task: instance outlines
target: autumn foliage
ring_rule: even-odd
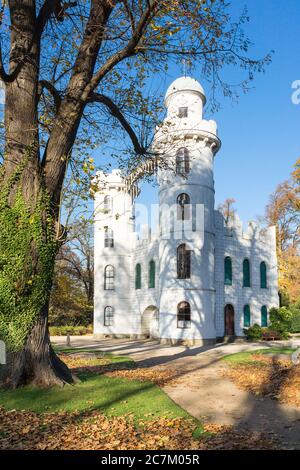
[[[300,232],[300,158],[296,163],[290,179],[280,184],[272,195],[266,211],[266,218],[269,225],[275,225],[277,230],[277,249],[279,269],[279,286],[281,293],[288,297],[291,302],[295,302],[300,299],[300,258],[299,254]]]

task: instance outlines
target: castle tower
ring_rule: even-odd
[[[215,293],[214,270],[215,233],[214,214],[214,177],[213,172],[214,156],[220,147],[220,142],[217,136],[217,127],[214,121],[203,120],[203,110],[206,100],[203,88],[197,81],[189,77],[180,77],[172,83],[166,93],[165,101],[167,115],[161,127],[157,129],[154,147],[159,154],[163,155],[163,163],[158,173],[160,216],[160,235],[159,248],[160,270],[160,297],[159,301],[160,311],[159,321],[160,325],[160,337],[167,342],[175,342],[187,338],[194,343],[212,342],[216,339],[215,322]]]
[[[119,336],[131,333],[130,316],[131,307],[130,288],[132,243],[134,238],[133,199],[131,193],[127,190],[119,170],[114,170],[106,176],[103,172],[98,172],[93,182],[94,194],[95,221],[94,225],[95,265],[94,325],[94,334],[98,337],[109,335]],[[135,328],[132,324],[132,333]]]

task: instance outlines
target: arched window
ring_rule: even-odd
[[[109,306],[106,306],[104,310],[104,326],[111,326],[113,325],[114,315],[113,307]]]
[[[178,304],[177,309],[177,328],[190,328],[191,326],[191,310],[190,305],[188,302],[184,301]]]
[[[243,264],[243,287],[250,287],[251,280],[250,277],[250,262],[248,259],[244,259]]]
[[[189,172],[189,153],[187,149],[188,148],[181,147],[183,148],[179,148],[176,154],[176,174],[179,175],[187,175]]]
[[[114,241],[113,230],[108,227],[105,227],[104,236],[104,247],[106,248],[110,247],[114,247]]]
[[[104,289],[107,290],[114,290],[114,281],[115,275],[114,268],[112,265],[108,265],[105,267],[104,274]]]
[[[187,248],[186,244],[181,244],[177,249],[177,278],[180,279],[189,279],[191,276],[191,253],[189,249]]]
[[[266,287],[267,289],[267,267],[265,262],[263,260],[260,265],[260,287],[265,289]]]
[[[112,197],[108,195],[104,197],[104,199],[103,208],[104,212],[108,212],[112,210]]]
[[[224,261],[224,281],[225,285],[232,285],[232,262],[231,257],[227,256]]]
[[[141,289],[141,265],[142,264],[138,263],[135,268],[135,289]]]
[[[180,118],[184,118],[188,117],[188,107],[179,107],[178,112],[178,117]]]
[[[250,327],[251,323],[251,316],[250,307],[248,304],[244,306],[244,316],[243,323],[245,328],[246,328]]]
[[[263,327],[267,327],[268,325],[268,313],[267,308],[266,306],[262,306],[261,311],[261,326]]]
[[[177,219],[180,220],[189,220],[190,218],[190,199],[189,195],[185,193],[182,193],[178,195],[177,200]]]
[[[155,261],[153,260],[152,259],[149,263],[149,288],[155,288]]]

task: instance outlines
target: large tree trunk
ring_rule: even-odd
[[[22,199],[28,210],[32,215],[37,209],[37,204],[42,191],[46,191],[43,172],[41,167],[39,153],[38,118],[38,93],[40,46],[40,39],[37,28],[36,5],[34,0],[9,0],[11,19],[11,43],[9,73],[13,74],[22,64],[15,79],[6,83],[5,123],[6,137],[5,159],[3,167],[2,187],[12,180],[7,201],[13,215],[15,201],[19,190],[22,195]],[[2,371],[1,383],[14,388],[20,385],[33,384],[40,386],[62,385],[66,383],[71,383],[75,380],[66,366],[55,354],[50,343],[48,329],[48,306],[51,287],[51,275],[47,277],[47,283],[42,285],[40,295],[43,300],[35,313],[33,324],[29,324],[29,329],[22,348],[12,348],[13,352],[8,351],[8,357],[7,366]],[[18,300],[18,294],[14,292],[20,290],[20,296],[27,297],[28,306],[32,305],[30,296],[37,295],[30,291],[30,284],[41,272],[40,254],[33,239],[23,250],[27,252],[24,262],[23,272],[19,273],[19,279],[12,279],[12,295]],[[55,256],[54,252],[48,264],[49,273],[53,271]],[[45,226],[44,237],[49,222],[41,211],[41,218]],[[24,162],[24,167],[16,181],[12,179]],[[53,212],[51,224],[54,232],[57,219]],[[18,313],[15,309],[12,315],[26,315],[24,308]],[[15,233],[13,229],[9,235],[13,246]],[[22,221],[18,230],[22,230]]]
[[[19,188],[29,213],[34,214],[38,206],[40,194],[44,191],[48,198],[47,217],[42,213],[45,240],[50,215],[52,233],[54,237],[59,225],[59,211],[61,191],[71,150],[74,143],[86,101],[82,99],[83,93],[92,76],[105,29],[105,25],[113,8],[111,2],[92,0],[90,14],[65,97],[59,105],[45,153],[41,159],[39,151],[38,112],[40,59],[40,38],[43,27],[52,12],[55,4],[61,11],[60,1],[44,2],[45,8],[37,19],[35,0],[9,0],[11,19],[11,43],[9,73],[11,77],[15,74],[16,78],[6,81],[5,123],[6,139],[5,157],[1,179],[1,184],[7,184],[25,162],[17,181],[13,181],[7,201],[3,207],[7,215],[7,207],[11,208],[12,216]],[[74,382],[74,378],[66,367],[55,354],[50,344],[48,329],[48,307],[55,256],[55,252],[47,266],[49,273],[45,275],[41,253],[31,240],[28,246],[23,268],[19,276],[11,281],[11,295],[16,302],[24,300],[30,305],[32,292],[29,287],[33,277],[46,277],[47,283],[41,287],[42,304],[37,310],[22,347],[16,349],[8,355],[8,363],[0,382],[12,387],[28,384],[42,386],[61,385]],[[14,311],[15,303],[11,305],[15,316],[26,315],[26,309],[19,312]],[[13,240],[15,228],[6,234]],[[0,291],[0,307],[5,300]]]
[[[47,318],[48,314],[48,306],[45,306],[38,319],[31,331],[22,350],[18,352],[8,354],[7,366],[4,370],[1,379],[3,385],[12,388],[16,388],[19,386],[30,384],[40,387],[47,387],[55,385],[61,386],[68,383],[72,383],[77,380],[71,373],[67,367],[56,355],[50,343]]]

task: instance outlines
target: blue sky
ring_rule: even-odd
[[[215,160],[216,205],[229,197],[235,198],[239,215],[245,222],[263,214],[270,195],[278,184],[288,177],[296,160],[300,155],[300,105],[293,104],[291,99],[293,82],[300,79],[299,23],[300,19],[300,0],[248,0],[234,3],[233,10],[238,14],[246,4],[251,20],[246,29],[254,45],[251,52],[252,56],[262,57],[271,50],[275,51],[272,64],[267,67],[266,74],[256,74],[252,89],[247,95],[242,94],[238,103],[234,103],[228,99],[222,99],[220,112],[205,117],[215,119],[218,124],[222,147]],[[148,204],[156,202],[157,190],[148,184],[144,184],[142,193],[137,202]],[[174,68],[166,79],[166,87],[181,74],[181,69]],[[197,69],[192,75],[203,84],[209,94],[207,84],[197,73]],[[231,70],[232,80],[237,78],[236,71]]]

